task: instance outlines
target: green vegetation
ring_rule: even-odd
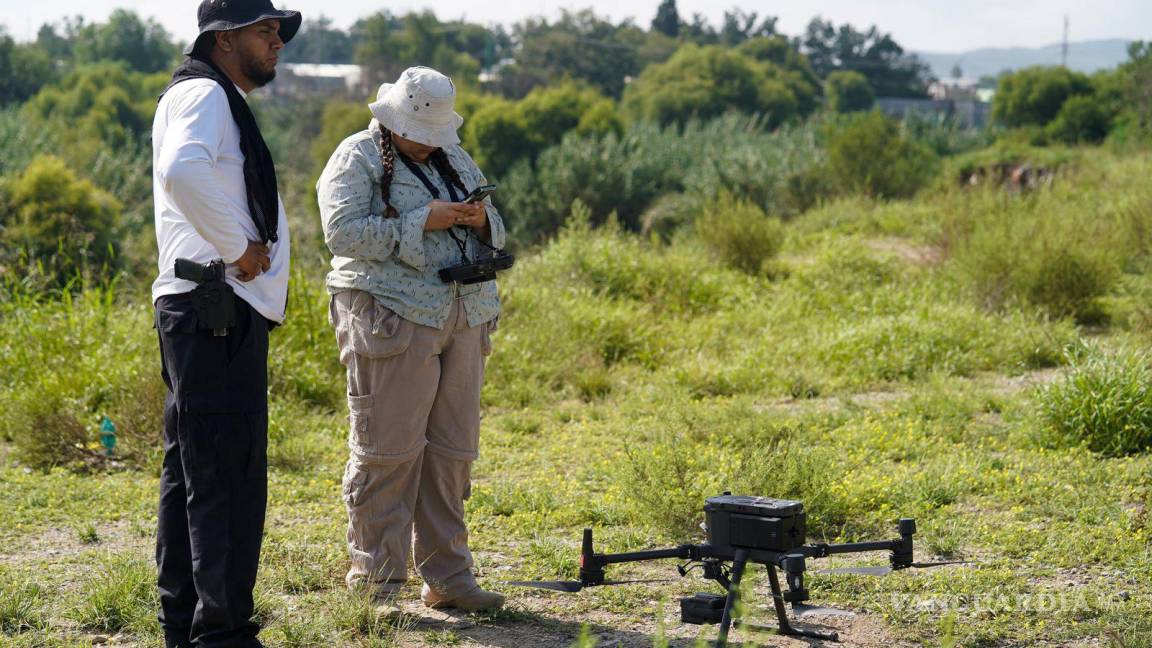
[[[666,62],[649,66],[628,88],[623,97],[623,108],[634,120],[655,122],[660,124],[683,123],[691,119],[710,119],[728,112],[765,113],[771,126],[779,125],[802,115],[799,110],[800,101],[793,89],[775,75],[776,65],[770,62],[761,62],[725,48],[687,46],[680,49]],[[808,91],[815,94],[814,87]]]
[[[619,133],[622,127],[613,102],[592,88],[572,83],[535,88],[523,99],[515,102],[495,97],[481,97],[476,102],[476,109],[466,123],[464,145],[484,171],[496,177],[503,177],[515,162],[534,160],[544,149],[559,143],[566,134],[600,136],[610,133]]]
[[[21,175],[8,182],[0,181],[0,251],[0,264],[11,263],[30,266],[48,259],[49,267],[38,267],[35,272],[52,276],[61,284],[74,277],[111,274],[117,254],[116,229],[120,204],[110,195],[96,188],[90,181],[78,179],[61,159],[50,157],[41,157],[31,162]]]
[[[872,97],[918,95],[924,71],[882,32],[814,21],[799,43],[776,33],[776,19],[730,11],[719,26],[681,17],[667,0],[649,30],[582,12],[492,29],[423,14],[371,16],[347,32],[316,20],[301,33],[297,60],[328,56],[365,63],[383,79],[425,54],[460,79],[465,145],[494,179],[520,261],[501,281],[504,310],[484,389],[483,448],[467,509],[481,584],[510,593],[510,609],[440,629],[376,619],[370,600],[345,591],[345,516],[339,490],[346,450],[345,381],[327,320],[326,261],[312,193],[317,172],[340,140],[369,123],[364,101],[251,99],[278,166],[294,239],[289,321],[272,335],[269,522],[256,600],[263,640],[276,647],[458,645],[483,635],[544,645],[689,641],[715,632],[668,622],[677,597],[702,589],[698,580],[588,591],[568,598],[505,587],[507,579],[573,576],[580,528],[594,527],[606,551],[640,549],[698,539],[702,498],[726,490],[803,499],[812,541],[844,541],[888,535],[897,516],[919,519],[918,560],[942,556],[973,561],[970,566],[900,573],[886,579],[812,575],[813,599],[858,609],[883,643],[966,646],[1152,642],[1150,545],[1152,262],[1149,45],[1136,44],[1128,65],[1092,77],[1033,69],[1003,80],[999,128],[971,132],[946,119],[919,117],[898,123],[868,110]],[[0,43],[1,85],[16,100],[0,112],[0,515],[0,641],[19,648],[91,645],[95,634],[147,646],[159,642],[151,553],[163,397],[147,290],[154,271],[148,131],[163,74],[148,74],[131,42],[111,38],[106,24],[43,28],[36,44]],[[118,425],[118,451],[109,458],[98,444],[98,425],[105,414]],[[159,43],[151,60],[165,60],[165,37],[129,14],[116,20]],[[619,576],[667,576],[655,566],[637,566]],[[33,74],[45,56],[60,66],[42,79]],[[78,50],[104,60],[77,67]],[[757,573],[747,584],[761,596],[767,587]]]
[[[1032,67],[1009,74],[1001,78],[993,109],[995,117],[1008,126],[1044,126],[1056,118],[1065,102],[1072,97],[1090,95],[1093,90],[1091,81],[1087,75],[1056,67]]]
[[[1038,392],[1038,402],[1043,423],[1040,436],[1046,443],[1055,447],[1075,447],[1080,445],[1108,456],[1121,456],[1139,453],[1152,449],[1152,360],[1148,353],[1131,349],[1108,351],[1094,345],[1080,348],[1073,353],[1069,372],[1063,379]]]
[[[837,113],[844,113],[868,110],[872,107],[875,101],[875,96],[866,78],[857,72],[849,71],[838,71],[830,74],[826,80],[825,95],[828,109]]]
[[[834,182],[847,191],[879,198],[898,198],[912,196],[933,178],[935,161],[932,152],[922,145],[905,137],[896,123],[876,111],[864,115],[850,117],[846,123],[833,128],[828,141],[828,170]]]

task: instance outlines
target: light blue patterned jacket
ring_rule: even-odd
[[[464,286],[443,283],[437,273],[441,269],[461,262],[459,247],[446,231],[423,231],[433,197],[418,177],[397,159],[389,199],[400,216],[386,219],[380,184],[383,166],[376,138],[377,123],[374,119],[369,128],[344,140],[331,157],[316,186],[325,242],[334,256],[326,282],[330,295],[349,290],[365,290],[406,320],[442,330],[451,311],[453,299],[461,299],[470,327],[491,321],[501,313],[496,281]],[[449,159],[469,190],[488,183],[475,163],[460,146],[445,147]],[[486,200],[492,246],[503,248],[507,240],[502,219],[490,200]],[[449,200],[450,193],[442,178],[429,163],[421,168],[441,194],[441,199]],[[469,256],[486,249],[468,237]]]

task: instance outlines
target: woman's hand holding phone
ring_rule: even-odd
[[[486,209],[483,203],[474,204],[449,202],[436,200],[430,204],[430,212],[424,227],[425,231],[433,231],[446,230],[456,226],[464,226],[483,231],[487,226],[487,218]]]

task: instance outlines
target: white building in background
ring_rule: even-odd
[[[363,67],[358,65],[341,64],[288,63],[279,66],[276,82],[265,87],[268,94],[275,96],[290,96],[294,97],[311,96],[347,97],[357,99],[362,99],[371,93],[365,84],[366,77]]]

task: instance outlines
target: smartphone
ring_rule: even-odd
[[[494,184],[479,186],[474,190],[462,202],[470,204],[477,203],[482,201],[493,193],[498,186]]]

